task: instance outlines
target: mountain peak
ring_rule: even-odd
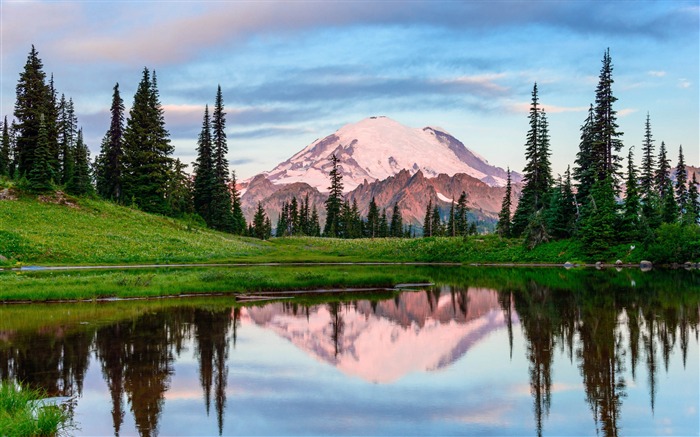
[[[305,182],[321,191],[327,191],[328,177],[331,165],[329,158],[334,153],[338,158],[346,191],[351,191],[366,180],[371,182],[385,179],[405,170],[412,175],[420,171],[427,177],[434,177],[442,173],[452,176],[457,173],[466,173],[493,186],[505,186],[506,170],[492,166],[484,159],[467,148],[458,140],[443,129],[433,127],[411,128],[385,116],[373,116],[343,126],[334,133],[314,142],[266,174],[269,180],[276,185],[297,182]],[[515,181],[519,179],[516,174]]]

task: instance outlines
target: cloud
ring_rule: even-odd
[[[633,35],[649,38],[667,38],[670,34],[696,30],[698,18],[678,8],[639,4],[632,10],[624,3],[596,4],[594,8],[587,2],[450,2],[416,1],[407,4],[400,2],[318,2],[312,1],[280,2],[160,2],[138,3],[138,7],[125,7],[123,2],[4,2],[3,37],[6,43],[14,46],[36,37],[50,45],[62,58],[81,63],[107,62],[140,66],[145,64],[162,66],[198,58],[204,53],[229,49],[262,35],[286,35],[320,29],[385,25],[410,27],[425,26],[463,32],[476,32],[535,25],[541,27],[565,30],[576,34]]]
[[[654,77],[662,77],[666,76],[666,71],[653,71],[653,70],[647,72],[648,75]]]
[[[575,112],[585,112],[590,108],[587,106],[580,106],[570,107],[551,105],[546,105],[540,104],[541,109],[544,109],[545,113],[550,114],[560,113]],[[506,110],[512,113],[516,113],[525,114],[530,112],[531,102],[520,102],[518,103],[512,103],[505,105]]]
[[[617,111],[617,115],[622,118],[623,117],[625,117],[633,113],[638,112],[638,109],[632,108],[627,108]]]
[[[688,80],[684,78],[682,78],[678,80],[678,87],[685,89],[690,88],[692,85],[692,83]]]
[[[268,127],[264,127],[257,129],[242,131],[235,131],[228,134],[228,138],[245,139],[273,137],[286,136],[309,133],[314,131],[307,128],[284,126],[272,126]]]

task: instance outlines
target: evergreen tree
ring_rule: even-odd
[[[391,237],[401,238],[403,235],[403,221],[402,216],[397,203],[396,203],[393,208],[390,227],[389,233]]]
[[[678,217],[678,204],[676,203],[672,181],[670,176],[671,170],[670,160],[667,157],[665,143],[662,141],[659,151],[658,164],[655,175],[656,183],[659,197],[660,215],[661,221],[665,223],[673,223],[677,221]]]
[[[524,183],[519,202],[512,220],[511,231],[514,236],[520,236],[536,212],[540,211],[546,204],[546,198],[552,184],[549,143],[548,125],[544,111],[539,108],[537,85],[533,87],[531,107],[529,114],[530,129],[526,139],[526,164],[523,177]]]
[[[658,164],[654,176],[657,193],[661,198],[666,191],[666,186],[671,184],[670,174],[671,170],[670,160],[668,159],[665,144],[662,140],[662,142],[659,151]]]
[[[462,191],[457,203],[455,214],[455,224],[458,236],[463,236],[467,235],[469,225],[467,219],[467,214],[469,210],[467,203],[467,195],[465,191]]]
[[[596,164],[594,160],[593,147],[595,138],[594,133],[595,114],[592,103],[589,108],[588,114],[580,130],[581,131],[579,149],[577,156],[573,173],[575,178],[578,182],[577,187],[577,201],[582,205],[587,204],[591,190],[597,178]]]
[[[49,98],[44,114],[48,137],[49,147],[50,164],[57,183],[61,180],[61,172],[60,149],[58,141],[59,129],[59,103],[57,97],[57,92],[54,85],[53,73],[48,84]],[[72,158],[69,162],[73,162]]]
[[[245,218],[242,209],[240,195],[236,187],[236,180],[235,169],[231,173],[231,190],[232,216],[233,226],[232,233],[239,235],[244,235],[247,227]]]
[[[202,124],[202,128],[198,138],[197,157],[195,164],[195,175],[193,183],[193,201],[194,209],[204,220],[210,228],[214,223],[214,215],[216,212],[213,207],[214,195],[217,182],[212,153],[211,121],[208,109],[208,105],[206,105]]]
[[[431,216],[432,220],[431,227],[433,237],[434,236],[444,236],[444,230],[442,221],[440,216],[440,212],[437,204],[433,207],[433,211]]]
[[[379,237],[384,238],[388,237],[389,235],[389,224],[386,212],[386,209],[383,209],[379,220],[379,227],[378,231],[379,233]]]
[[[448,216],[448,220],[446,226],[446,235],[452,237],[456,236],[457,232],[455,218],[455,205],[454,198],[452,198],[450,206],[450,210]]]
[[[678,162],[675,171],[676,180],[675,187],[676,199],[681,217],[683,217],[687,211],[689,199],[687,186],[688,176],[684,158],[682,146],[679,146],[679,153]]]
[[[426,209],[426,212],[423,224],[423,237],[429,237],[433,236],[433,231],[432,226],[433,222],[432,218],[433,208],[432,203],[432,199],[430,199]]]
[[[631,147],[628,154],[628,160],[626,186],[626,190],[624,202],[624,213],[622,219],[623,230],[629,240],[636,240],[639,236],[640,197],[637,179],[637,175],[633,159],[633,150]]]
[[[113,89],[112,103],[110,109],[110,126],[106,133],[102,143],[101,152],[97,160],[96,171],[96,182],[98,195],[105,199],[112,200],[116,202],[122,202],[122,189],[124,125],[124,115],[125,107],[119,91],[119,85],[117,82]]]
[[[367,217],[366,230],[366,236],[370,238],[378,237],[379,225],[379,211],[374,197],[373,196],[369,204]]]
[[[582,243],[585,250],[591,255],[604,255],[610,246],[611,242],[618,241],[618,234],[617,229],[619,229],[617,211],[617,207],[615,199],[614,184],[611,175],[604,179],[596,181],[591,191],[590,200],[582,211],[582,215],[579,235],[579,239]]]
[[[214,109],[212,116],[212,141],[213,149],[212,151],[216,182],[212,200],[213,201],[212,212],[213,227],[230,232],[234,232],[238,225],[234,221],[232,209],[233,206],[228,184],[229,182],[228,178],[229,170],[227,157],[228,151],[227,140],[225,130],[226,124],[223,99],[220,85],[218,85]]]
[[[321,231],[320,222],[317,210],[314,204],[312,211],[310,220],[309,231],[309,236],[321,237]]]
[[[689,199],[687,208],[687,212],[684,217],[684,222],[690,224],[696,224],[700,222],[700,198],[698,190],[698,183],[695,172],[693,173],[692,178],[689,184],[688,195]]]
[[[181,216],[191,214],[195,212],[193,202],[193,184],[189,174],[185,170],[187,166],[178,159],[174,159],[172,167],[167,190],[167,197],[170,208],[174,216]]]
[[[271,235],[271,225],[269,219],[264,210],[261,203],[259,202],[253,219],[252,226],[252,231],[251,236],[257,238],[264,240],[269,238]]]
[[[76,158],[73,156],[76,151],[77,129],[77,118],[75,115],[74,107],[72,99],[66,100],[63,94],[59,103],[58,126],[58,144],[59,154],[58,158],[59,164],[56,169],[57,174],[60,175],[60,183],[65,184],[73,177],[74,165]]]
[[[599,181],[611,176],[614,183],[620,164],[620,158],[616,154],[623,147],[620,137],[624,134],[618,131],[617,117],[613,105],[617,100],[612,91],[613,80],[612,75],[613,68],[609,48],[604,54],[598,85],[596,91],[593,153]]]
[[[16,87],[16,97],[14,113],[17,124],[16,153],[17,169],[19,176],[28,176],[34,165],[35,156],[46,156],[47,163],[51,166],[51,159],[49,139],[49,134],[46,117],[52,112],[53,99],[51,94],[51,90],[47,84],[42,62],[38,56],[33,44],[24,68]],[[47,150],[39,154],[35,153],[39,145],[39,131],[41,122],[44,124],[46,146]],[[45,167],[38,172],[46,172]],[[45,163],[41,163],[42,168]]]
[[[39,193],[53,190],[52,182],[54,177],[53,170],[51,163],[47,128],[45,123],[43,114],[41,113],[36,147],[34,149],[34,156],[32,162],[32,167],[29,173],[28,178],[29,189],[34,192]]]
[[[152,77],[148,69],[144,68],[142,78],[137,89],[124,133],[123,156],[124,169],[123,174],[122,191],[125,198],[132,200],[135,205],[147,212],[166,214],[170,213],[166,197],[167,179],[170,173],[173,149],[169,139],[169,134],[165,128],[163,109],[160,103],[155,72]]]
[[[342,178],[342,174],[339,169],[338,163],[339,161],[335,154],[332,154],[329,159],[333,165],[330,174],[331,184],[329,188],[329,198],[325,201],[326,209],[326,221],[323,234],[328,237],[338,237],[339,235],[338,222],[340,218],[340,212],[342,204],[342,195],[343,189]]]
[[[77,139],[73,153],[74,157],[73,171],[70,179],[66,185],[66,191],[71,194],[81,196],[95,193],[92,183],[92,177],[90,167],[89,151],[87,147],[84,143],[82,129],[77,132]]]
[[[511,237],[511,208],[512,202],[511,198],[512,194],[511,179],[511,173],[508,167],[507,174],[507,182],[501,209],[499,213],[496,229],[497,233],[501,236],[507,238]]]
[[[643,201],[647,199],[654,189],[655,185],[654,168],[655,170],[654,149],[649,113],[647,113],[645,125],[645,133],[642,145],[642,162],[640,174],[640,193]]]
[[[2,130],[0,142],[0,176],[10,177],[11,175],[10,171],[11,163],[11,144],[8,125],[7,116],[5,116],[2,125]]]
[[[567,167],[564,180],[559,179],[559,182],[550,195],[550,207],[545,218],[548,233],[555,238],[569,238],[574,234],[577,215],[576,204],[571,179],[571,174],[570,167]]]

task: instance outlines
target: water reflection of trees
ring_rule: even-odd
[[[527,353],[536,432],[541,436],[543,429],[543,419],[550,413],[553,351],[557,346],[572,359],[576,359],[582,378],[587,401],[592,412],[597,432],[607,436],[619,435],[620,412],[628,383],[624,377],[626,358],[629,353],[632,379],[636,379],[636,368],[639,364],[641,353],[647,369],[650,408],[654,410],[659,366],[659,350],[666,371],[678,338],[684,367],[687,359],[688,339],[694,334],[697,340],[700,321],[700,305],[696,296],[689,300],[681,298],[692,294],[685,293],[672,299],[651,291],[609,287],[601,283],[590,284],[574,291],[548,287],[531,280],[525,287],[499,292],[499,300],[508,322],[512,304],[519,317],[527,344]]]
[[[8,343],[0,342],[0,379],[15,380],[46,391],[49,396],[73,396],[81,394],[85,375],[93,349],[109,391],[112,404],[112,418],[115,435],[120,435],[126,408],[131,409],[139,435],[158,435],[158,423],[163,406],[165,393],[169,388],[175,357],[187,352],[185,345],[188,340],[194,340],[206,410],[208,415],[213,391],[219,434],[223,429],[224,411],[226,403],[227,365],[229,350],[229,326],[237,326],[241,311],[212,310],[185,307],[163,311],[149,312],[141,316],[105,326],[86,325],[68,332],[62,326],[37,333],[16,333]]]
[[[586,398],[598,433],[609,436],[620,433],[620,412],[630,381],[624,379],[627,365],[633,381],[638,377],[637,368],[645,367],[651,410],[655,408],[659,372],[668,371],[673,350],[680,350],[683,366],[687,361],[689,342],[698,339],[700,308],[697,295],[682,291],[656,292],[645,289],[606,286],[604,281],[585,283],[574,291],[531,281],[510,286],[498,293],[498,301],[504,313],[512,356],[514,319],[519,319],[525,339],[535,431],[542,435],[552,403],[553,362],[557,347],[580,370]],[[14,379],[45,390],[52,396],[81,395],[85,375],[93,352],[110,391],[114,432],[120,435],[126,411],[131,410],[139,432],[143,435],[157,434],[165,393],[170,386],[174,359],[187,351],[186,344],[192,342],[199,367],[199,378],[203,395],[203,408],[208,415],[213,406],[220,435],[223,429],[230,345],[235,345],[241,312],[239,307],[221,309],[196,306],[181,306],[147,313],[112,324],[43,328],[37,332],[12,334],[11,340],[0,339],[0,378]],[[463,322],[479,311],[478,299],[471,296],[466,286],[444,285],[424,291],[424,305],[408,307],[407,300],[398,298],[385,304],[378,300],[344,303],[336,301],[324,304],[330,314],[327,332],[333,342],[335,354],[342,353],[345,324],[343,314],[351,309],[393,319],[400,326],[423,326],[427,317],[443,322]],[[283,305],[284,311],[307,319],[317,305],[288,302]],[[440,305],[440,298],[449,298],[448,305]]]

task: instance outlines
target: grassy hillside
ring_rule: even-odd
[[[578,241],[560,241],[542,245],[532,250],[525,249],[520,240],[505,240],[493,235],[456,238],[381,239],[343,240],[305,237],[275,238],[269,241],[238,237],[206,229],[184,221],[153,215],[99,200],[70,198],[62,195],[53,195],[46,198],[23,196],[13,200],[0,200],[0,256],[0,265],[83,265],[156,263],[161,264],[185,263],[252,262],[449,262],[474,263],[558,263],[622,259],[626,262],[638,262],[642,255],[640,249],[630,253],[628,244],[610,248],[610,253],[596,259],[586,258]]]

